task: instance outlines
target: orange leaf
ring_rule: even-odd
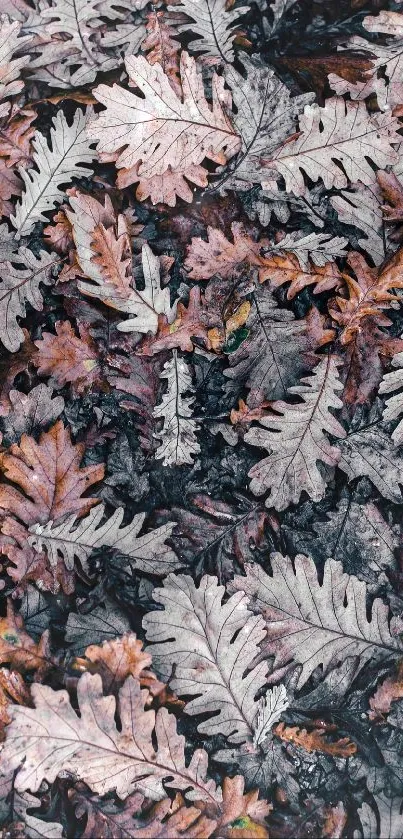
[[[337,757],[348,757],[354,754],[357,750],[356,744],[351,742],[348,738],[342,738],[335,742],[329,742],[324,739],[325,731],[316,729],[310,732],[305,729],[301,729],[297,727],[286,727],[284,723],[280,723],[274,728],[274,733],[282,740],[303,748],[309,752],[317,751]]]

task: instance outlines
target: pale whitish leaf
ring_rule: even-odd
[[[267,638],[263,646],[264,654],[275,656],[274,666],[279,669],[291,662],[301,665],[297,688],[301,688],[318,666],[323,666],[325,673],[349,656],[359,656],[361,668],[368,660],[372,662],[402,654],[402,643],[390,633],[388,607],[379,598],[373,602],[370,620],[367,616],[367,592],[365,583],[343,572],[341,564],[329,558],[325,563],[322,583],[319,582],[317,569],[312,559],[298,554],[294,562],[278,553],[271,555],[271,574],[266,573],[260,565],[249,563],[246,567],[246,577],[236,577],[229,587],[230,591],[241,590],[251,598],[251,608],[265,616],[267,628]]]
[[[230,159],[238,150],[241,143],[222,106],[222,101],[228,103],[229,95],[224,91],[223,80],[215,74],[212,80],[212,107],[206,101],[202,78],[197,70],[195,59],[182,51],[180,67],[183,95],[181,100],[171,86],[169,79],[159,64],[151,66],[143,56],[131,56],[126,59],[126,67],[130,80],[144,93],[144,99],[116,85],[112,87],[101,85],[93,90],[94,97],[107,108],[89,126],[88,133],[91,138],[98,141],[98,152],[113,156],[119,168],[130,168],[138,166],[138,175],[147,179],[166,173],[169,168],[182,173],[203,161],[206,157],[224,163],[223,156]]]
[[[389,44],[380,43],[373,40],[369,41],[359,36],[355,36],[349,39],[342,49],[346,49],[361,53],[366,53],[371,60],[372,67],[365,74],[365,80],[349,81],[333,73],[329,74],[329,84],[340,96],[348,92],[352,99],[364,99],[375,93],[380,110],[391,110],[403,102],[403,13],[384,11],[376,16],[366,16],[362,22],[363,27],[372,33],[377,34],[383,33],[396,36]]]
[[[115,56],[101,51],[100,30],[102,26],[101,16],[120,20],[125,14],[115,9],[112,2],[99,3],[95,0],[55,0],[50,6],[41,9],[39,21],[34,20],[43,40],[44,34],[52,39],[43,50],[37,51],[37,55],[30,66],[40,70],[33,77],[55,84],[59,75],[62,87],[83,85],[94,81],[98,71],[106,72],[114,68],[120,63]],[[69,36],[68,40],[60,38],[61,34]]]
[[[50,254],[42,250],[37,257],[28,247],[21,247],[13,260],[17,265],[7,262],[0,262],[0,339],[5,347],[11,352],[16,352],[24,340],[24,334],[16,319],[26,316],[26,307],[28,303],[38,311],[42,311],[43,305],[40,284],[50,285],[52,281],[51,275],[52,267],[58,261],[55,254]],[[24,264],[24,268],[15,266]]]
[[[328,262],[333,261],[337,258],[346,256],[345,249],[348,243],[347,239],[343,237],[333,237],[328,234],[314,232],[309,234],[305,235],[300,231],[294,231],[287,234],[279,241],[277,245],[270,247],[269,252],[291,252],[296,255],[303,270],[309,270],[309,259],[316,265],[323,266]]]
[[[361,182],[367,186],[376,182],[376,173],[366,158],[381,168],[397,162],[398,156],[392,145],[401,141],[397,131],[399,127],[397,120],[390,113],[369,115],[364,103],[347,101],[341,98],[335,97],[328,100],[323,108],[316,104],[306,106],[304,112],[299,121],[300,132],[282,145],[267,163],[271,178],[274,168],[283,176],[286,184],[286,190],[300,196],[304,195],[306,189],[303,175],[304,171],[315,183],[320,177],[327,188],[345,188],[349,182]]]
[[[164,583],[164,588],[154,589],[153,599],[164,607],[162,611],[153,611],[145,616],[143,623],[148,640],[154,643],[146,649],[152,654],[154,667],[163,678],[169,679],[175,665],[174,677],[169,683],[176,694],[194,697],[186,705],[186,712],[191,715],[211,713],[215,715],[198,724],[198,731],[210,735],[224,734],[230,742],[239,743],[252,739],[259,706],[255,699],[257,693],[266,683],[267,662],[262,662],[253,668],[253,662],[259,652],[259,646],[265,635],[265,621],[249,612],[247,599],[241,591],[222,604],[226,587],[218,585],[217,577],[203,576],[197,589],[190,576],[171,574]]]
[[[176,12],[181,11],[193,20],[178,27],[178,32],[194,32],[199,36],[196,40],[192,40],[190,44],[192,51],[203,53],[225,62],[232,62],[234,58],[233,43],[236,33],[234,26],[236,20],[242,15],[249,11],[249,6],[233,7],[227,10],[225,0],[181,0],[180,5],[168,6],[168,10]]]
[[[160,262],[159,257],[153,254],[149,245],[145,244],[142,249],[142,263],[144,282],[145,286],[143,291],[132,290],[124,310],[133,316],[119,323],[117,328],[121,331],[126,332],[134,331],[139,332],[150,332],[155,335],[158,329],[158,315],[164,314],[170,323],[175,319],[176,303],[171,309],[169,287],[161,288],[160,275]]]
[[[142,265],[145,290],[139,291],[133,287],[129,277],[126,282],[114,283],[95,259],[96,253],[93,241],[96,230],[101,224],[106,230],[117,224],[117,237],[128,235],[124,218],[121,214],[116,220],[110,199],[106,195],[104,205],[91,196],[79,193],[68,197],[72,210],[66,210],[66,214],[72,226],[78,261],[83,272],[91,282],[79,280],[77,286],[82,293],[98,299],[118,311],[127,313],[133,316],[117,325],[120,331],[151,332],[156,335],[158,327],[158,314],[165,314],[170,323],[175,317],[176,304],[171,309],[169,287],[161,289],[160,276],[160,260],[153,252],[147,243],[142,247]]]
[[[270,455],[251,468],[249,475],[252,479],[250,487],[254,494],[259,495],[271,490],[266,506],[273,506],[278,510],[282,510],[292,503],[298,503],[301,493],[305,490],[316,502],[323,497],[326,486],[324,471],[318,468],[318,463],[335,466],[340,456],[339,449],[329,443],[324,431],[336,437],[343,437],[346,432],[329,410],[341,408],[342,403],[337,394],[342,388],[337,369],[337,360],[330,356],[321,360],[311,376],[303,378],[300,384],[290,387],[287,393],[300,396],[302,401],[293,405],[279,400],[272,404],[273,412],[260,420],[261,427],[252,427],[244,437],[246,443],[266,449]]]
[[[308,339],[306,333],[306,322],[302,320],[295,320],[293,313],[279,307],[269,287],[262,286],[254,290],[251,309],[246,324],[249,331],[247,338],[236,350],[228,356],[230,367],[224,371],[225,375],[232,380],[245,382],[250,391],[248,397],[248,406],[255,407],[268,399],[277,399],[285,396],[288,387],[296,381],[306,365],[303,354],[308,348]]]
[[[387,230],[383,222],[382,204],[384,203],[381,191],[377,183],[368,187],[357,183],[352,191],[343,191],[338,195],[330,196],[330,203],[336,211],[340,221],[358,229],[366,235],[360,238],[354,231],[353,247],[359,246],[369,254],[374,261],[375,265],[380,265],[385,259],[387,250],[394,251],[397,246],[390,241]]]
[[[128,678],[119,693],[119,712],[121,728],[117,728],[115,719],[116,701],[113,696],[103,696],[101,676],[85,673],[78,682],[77,694],[80,717],[72,708],[67,691],[55,691],[44,685],[36,684],[31,687],[35,709],[14,706],[11,710],[13,720],[8,729],[6,743],[1,754],[0,765],[3,775],[6,767],[18,770],[15,781],[15,789],[36,791],[44,779],[52,783],[60,773],[70,773],[87,784],[91,790],[101,795],[115,790],[121,799],[136,790],[155,800],[166,797],[165,787],[182,790],[189,799],[207,801],[214,806],[221,800],[221,793],[212,781],[206,779],[207,755],[202,749],[195,750],[188,767],[185,762],[184,738],[177,734],[175,717],[163,707],[157,711],[143,709],[149,693],[141,690],[137,679]]]
[[[4,439],[7,445],[17,441],[23,433],[32,434],[33,431],[44,427],[58,418],[64,409],[64,399],[60,396],[52,397],[53,389],[42,383],[33,388],[28,394],[12,389],[9,394],[11,409],[3,421],[4,427]]]
[[[259,700],[259,706],[254,735],[253,742],[256,747],[260,746],[267,737],[273,726],[280,718],[282,714],[289,707],[289,702],[285,685],[281,684],[275,686],[267,691],[266,695]]]
[[[42,804],[41,800],[27,792],[20,793],[14,790],[12,797],[13,821],[24,823],[24,835],[30,839],[60,839],[63,835],[63,828],[60,823],[45,821],[27,811],[34,809],[39,810]]]
[[[67,619],[65,640],[70,646],[70,650],[77,655],[82,655],[87,647],[92,644],[100,645],[105,641],[112,640],[130,630],[130,624],[126,616],[111,602],[106,602],[105,607],[97,606],[90,614],[74,613],[70,612]]]
[[[403,454],[397,450],[393,440],[379,427],[370,426],[363,429],[349,433],[347,437],[339,442],[339,447],[341,451],[341,455],[338,465],[347,475],[350,481],[358,477],[368,477],[383,496],[389,500],[398,503],[402,503],[402,493],[399,485],[403,483]]]
[[[18,244],[16,241],[14,232],[10,232],[6,223],[0,224],[0,262],[11,260],[14,256],[18,249]]]
[[[96,156],[86,136],[86,116],[79,109],[76,113],[70,127],[61,109],[54,119],[49,148],[46,138],[37,130],[33,142],[33,159],[37,169],[19,170],[25,186],[25,192],[16,207],[15,215],[10,218],[20,237],[29,234],[37,221],[49,221],[44,214],[52,209],[64,199],[64,192],[60,187],[69,183],[76,177],[89,177],[93,172],[88,166]],[[88,164],[86,168],[81,164]]]
[[[136,514],[130,524],[121,526],[124,514],[124,508],[118,509],[102,523],[105,513],[105,506],[101,504],[91,510],[87,516],[78,521],[75,515],[70,516],[61,523],[50,522],[43,526],[38,524],[30,526],[29,543],[38,551],[46,550],[52,567],[57,565],[59,555],[62,556],[68,570],[73,570],[75,558],[86,568],[88,559],[94,549],[101,547],[109,547],[130,558],[133,568],[146,573],[163,575],[183,565],[178,559],[173,550],[164,543],[171,534],[175,523],[171,522],[140,536],[138,535],[142,527],[146,514],[142,513]]]
[[[243,55],[244,74],[240,73],[230,66],[226,69],[225,78],[231,90],[236,112],[232,117],[234,128],[241,137],[242,143],[240,152],[228,171],[223,175],[218,185],[225,189],[249,189],[253,184],[269,179],[268,172],[262,168],[261,159],[270,157],[279,144],[296,130],[296,118],[307,104],[314,98],[313,94],[291,97],[289,90],[275,74],[273,70],[266,65],[255,55],[249,58]]]
[[[385,795],[379,794],[374,797],[375,808],[365,801],[358,810],[358,814],[360,819],[361,829],[354,832],[354,839],[384,839],[403,839],[403,803],[402,799],[397,797],[389,798]],[[379,817],[379,827],[378,824],[377,813]]]
[[[185,392],[193,395],[194,389],[189,368],[185,361],[174,351],[172,358],[165,363],[161,378],[167,380],[168,388],[162,399],[161,403],[156,406],[153,412],[154,418],[163,420],[163,425],[160,431],[154,435],[160,442],[155,454],[156,458],[163,459],[163,465],[169,466],[174,465],[192,464],[194,455],[201,450],[196,438],[197,424],[192,418],[192,407],[194,396],[184,396]]]
[[[383,417],[384,421],[394,421],[399,420],[398,424],[392,434],[392,438],[396,445],[401,445],[403,442],[403,418],[401,418],[403,413],[403,351],[394,356],[391,363],[395,370],[384,375],[378,392],[383,395],[394,393],[394,395],[389,397],[386,401],[386,406],[383,412]],[[394,392],[399,391],[399,393]]]
[[[0,14],[0,100],[10,96],[14,96],[20,92],[24,85],[23,81],[19,79],[20,72],[29,62],[29,57],[25,56],[21,56],[17,58],[13,57],[14,53],[20,50],[22,46],[27,44],[31,39],[31,35],[21,36],[21,24],[16,20],[12,21],[6,14]]]

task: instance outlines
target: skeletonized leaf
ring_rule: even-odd
[[[86,136],[86,116],[78,109],[70,126],[61,109],[54,118],[51,133],[50,148],[46,138],[37,130],[32,144],[34,149],[32,157],[37,168],[28,170],[20,169],[20,173],[25,185],[25,192],[17,206],[11,220],[20,237],[30,234],[37,221],[49,221],[44,214],[63,201],[64,193],[60,187],[64,184],[68,184],[76,177],[89,177],[93,172],[88,166],[96,156]],[[81,164],[88,164],[86,168]]]
[[[39,551],[46,549],[51,565],[55,565],[59,553],[63,558],[68,569],[74,568],[74,559],[78,559],[86,568],[88,559],[94,549],[100,547],[109,547],[131,558],[133,567],[146,573],[163,575],[183,565],[170,547],[165,544],[165,540],[170,536],[175,523],[170,522],[139,537],[146,513],[136,514],[130,524],[121,526],[124,514],[123,508],[118,509],[102,524],[105,513],[104,505],[100,504],[84,518],[77,522],[75,513],[59,524],[51,521],[44,526],[37,524],[30,527],[31,535],[28,542]]]
[[[19,769],[14,783],[18,791],[36,791],[44,779],[51,782],[62,772],[68,772],[86,783],[94,792],[103,795],[113,790],[123,799],[136,789],[151,799],[158,800],[166,797],[165,786],[186,791],[188,799],[207,800],[214,808],[221,799],[221,792],[212,781],[206,778],[207,754],[201,749],[195,751],[188,766],[185,761],[184,738],[177,734],[175,717],[162,708],[156,714],[154,710],[143,710],[149,692],[141,691],[137,681],[129,676],[119,694],[119,707],[121,730],[117,729],[115,718],[116,702],[113,696],[103,696],[101,676],[85,674],[80,679],[77,689],[80,717],[72,708],[67,691],[55,691],[47,686],[36,684],[31,687],[36,709],[12,709],[13,721],[8,729],[7,741],[1,756],[0,769],[10,768]]]
[[[249,11],[249,6],[229,8],[224,0],[181,0],[180,4],[173,6],[168,6],[168,10],[177,12],[178,10],[185,13],[192,20],[187,23],[181,24],[178,28],[178,32],[197,32],[198,38],[190,42],[191,51],[203,53],[224,62],[232,62],[234,58],[233,47],[233,41],[237,33],[234,29],[235,21],[242,15]]]
[[[275,667],[280,668],[292,661],[302,666],[298,681],[298,689],[302,687],[317,667],[323,666],[325,673],[348,656],[359,656],[361,668],[368,660],[378,661],[388,657],[401,655],[402,645],[397,636],[392,636],[389,627],[388,606],[378,599],[373,602],[371,620],[367,616],[366,589],[365,583],[343,572],[341,564],[331,559],[325,562],[322,583],[319,583],[317,569],[312,559],[298,554],[293,564],[289,558],[277,553],[271,555],[271,574],[266,573],[261,566],[250,563],[246,565],[246,577],[237,576],[230,586],[230,590],[241,590],[251,597],[254,609],[265,616],[267,624],[267,639],[264,645],[264,652],[275,657]]]
[[[256,693],[265,685],[266,663],[262,662],[253,668],[253,662],[259,651],[259,645],[265,635],[264,622],[249,611],[247,599],[241,591],[222,604],[225,588],[219,585],[216,577],[204,576],[197,589],[191,577],[182,575],[169,575],[162,588],[153,590],[153,598],[165,608],[146,615],[143,624],[149,641],[154,642],[146,649],[152,654],[154,666],[162,678],[169,678],[175,664],[175,676],[170,683],[173,690],[180,695],[195,696],[186,705],[186,712],[192,715],[208,713],[215,715],[197,725],[199,731],[212,736],[221,733],[233,744],[251,740],[260,706],[255,700]]]
[[[185,393],[193,394],[194,390],[189,368],[183,358],[174,350],[172,358],[165,363],[161,376],[162,379],[167,379],[168,390],[164,395],[160,404],[156,406],[153,412],[154,418],[163,420],[163,425],[160,431],[153,435],[161,442],[156,451],[156,457],[164,460],[163,464],[169,466],[193,463],[192,457],[201,450],[196,438],[197,424],[192,418],[192,406],[194,399],[193,395],[185,397]]]
[[[303,401],[295,404],[279,401],[272,403],[273,412],[261,418],[259,428],[252,427],[243,438],[249,444],[267,449],[270,455],[252,467],[248,475],[252,478],[250,488],[254,494],[259,495],[271,490],[265,506],[272,506],[282,511],[291,503],[297,503],[304,489],[316,502],[323,497],[326,486],[326,474],[323,468],[318,468],[318,463],[333,467],[339,461],[340,450],[328,442],[324,431],[338,438],[346,436],[344,429],[330,412],[330,408],[342,408],[342,403],[337,394],[342,388],[337,369],[338,361],[329,355],[319,363],[311,376],[303,378],[300,384],[290,387],[287,393],[299,395]]]

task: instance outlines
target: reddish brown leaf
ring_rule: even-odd
[[[366,262],[362,255],[354,252],[349,255],[348,262],[357,279],[346,273],[342,274],[347,286],[348,298],[338,296],[329,308],[329,312],[338,325],[343,328],[339,339],[343,345],[348,345],[353,339],[354,335],[361,330],[363,319],[373,315],[373,323],[379,326],[389,326],[392,321],[381,311],[392,307],[397,298],[389,289],[403,288],[403,248],[391,257],[381,268],[371,268]]]
[[[39,352],[33,359],[39,375],[50,376],[53,383],[61,388],[66,384],[72,384],[75,391],[79,394],[92,387],[94,383],[99,382],[99,363],[96,345],[83,324],[78,325],[80,338],[77,338],[69,321],[56,321],[55,326],[56,336],[46,332],[42,332],[42,340],[36,341],[35,344]]]
[[[0,468],[10,482],[17,484],[21,489],[3,483],[0,487],[0,506],[8,513],[16,516],[27,525],[35,523],[46,523],[50,520],[56,520],[70,512],[81,516],[88,512],[99,499],[93,498],[81,498],[82,494],[103,477],[105,468],[102,464],[85,467],[79,467],[84,453],[84,448],[82,444],[72,445],[69,429],[64,427],[63,422],[59,419],[48,432],[42,433],[38,443],[30,436],[23,434],[19,445],[13,444],[10,449],[0,456]]]
[[[337,757],[348,757],[354,754],[357,750],[356,744],[351,742],[348,738],[342,738],[334,742],[330,742],[324,739],[326,731],[316,729],[309,732],[305,729],[301,729],[297,727],[286,727],[284,723],[280,723],[274,728],[274,733],[282,740],[303,748],[309,752],[317,751]]]
[[[7,165],[11,167],[18,165],[25,167],[29,166],[31,151],[31,143],[35,130],[32,126],[32,122],[36,119],[37,115],[34,110],[26,108],[12,112],[5,121],[0,126],[0,157],[5,159]]]

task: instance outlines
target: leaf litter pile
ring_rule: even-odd
[[[138,0],[0,0],[0,533],[2,609],[0,619],[0,836],[4,839],[210,839],[398,839],[403,837],[403,556],[401,548],[403,458],[403,6],[386,0],[234,0],[176,0],[169,5]]]

